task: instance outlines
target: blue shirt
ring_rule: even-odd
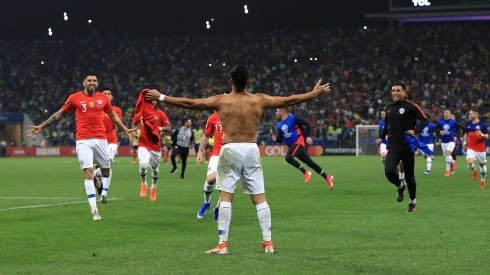
[[[385,120],[381,119],[378,123],[379,127],[379,133],[381,133],[386,124]],[[385,144],[387,143],[386,136],[384,136],[383,138],[382,136],[381,143]]]
[[[435,126],[432,122],[428,122],[430,123],[418,134],[418,140],[426,144],[432,144],[434,143],[433,139],[433,135]]]
[[[442,143],[445,143],[454,142],[454,138],[456,134],[456,132],[459,128],[459,126],[455,120],[453,119],[446,120],[442,118],[437,121],[436,129],[437,127],[437,134]],[[444,135],[440,135],[440,130],[444,130],[445,134]]]
[[[288,114],[288,117],[284,120],[280,121],[277,125],[278,134],[277,141],[279,142],[284,139],[288,147],[290,147],[295,144],[299,144],[305,146],[305,141],[308,133],[307,132],[309,129],[309,124],[304,120],[292,114]],[[306,131],[304,131],[302,125],[306,126]]]

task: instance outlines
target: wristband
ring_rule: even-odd
[[[165,95],[163,94],[161,94],[159,98],[159,101],[164,101]]]

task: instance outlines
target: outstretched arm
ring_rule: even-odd
[[[56,121],[58,121],[65,117],[66,113],[63,109],[61,109],[55,113],[48,118],[47,120],[40,124],[35,126],[30,126],[31,129],[26,132],[28,138],[33,138],[44,128],[52,124]]]
[[[124,125],[120,119],[113,110],[112,112],[107,113],[108,115],[112,120],[119,128],[120,129],[124,131],[131,141],[134,140],[133,131],[136,129],[129,129]]]
[[[285,97],[275,96],[269,96],[262,93],[265,108],[271,109],[296,105],[316,97],[324,94],[330,91],[330,87],[328,83],[321,85],[321,78],[314,87],[312,91],[306,93],[293,95]]]
[[[167,96],[162,94],[157,90],[148,90],[145,95],[145,99],[150,101],[154,101],[158,100],[168,104],[174,106],[187,109],[217,109],[216,103],[219,96],[214,96],[206,98],[192,99],[188,98],[180,97]]]

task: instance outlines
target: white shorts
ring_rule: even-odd
[[[453,151],[455,147],[455,142],[453,141],[451,142],[445,143],[441,143],[441,147],[443,152],[443,156],[444,154],[445,156],[447,151],[453,152]]]
[[[106,139],[87,139],[83,140],[76,140],[76,150],[80,165],[80,169],[93,168],[94,162],[98,164],[101,168],[110,168],[110,160],[108,154],[108,145]]]
[[[380,143],[380,155],[384,153],[385,155],[388,151],[387,148],[387,144],[383,143]]]
[[[234,193],[235,188],[238,181],[241,180],[243,192],[250,195],[255,195],[265,193],[263,172],[261,164],[260,153],[258,146],[254,143],[230,143],[222,146],[220,153],[218,164],[217,174],[216,189],[230,193]]]
[[[114,158],[117,154],[118,144],[110,143],[112,144],[108,144],[108,155],[111,160],[114,161]]]
[[[427,144],[427,146],[433,153],[434,151],[434,144]],[[418,152],[423,156],[428,156],[428,155],[424,153],[421,149],[418,149]]]
[[[207,175],[210,175],[216,172],[217,172],[218,163],[219,159],[219,156],[211,156],[209,160],[207,171]]]
[[[467,149],[466,155],[466,159],[473,158],[471,159],[475,159],[481,164],[482,164],[486,163],[486,152],[475,152],[475,151],[471,149]]]
[[[155,168],[159,166],[161,155],[161,151],[150,151],[145,147],[138,147],[138,155],[139,163],[142,164],[149,164],[149,166]]]

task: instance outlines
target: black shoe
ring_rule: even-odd
[[[398,189],[397,192],[397,196],[396,198],[397,202],[402,202],[404,198],[404,194],[403,193],[405,189],[405,185],[403,185],[403,187]]]
[[[184,179],[185,178],[184,175],[181,175],[181,179]]]
[[[171,168],[173,169],[169,172],[172,174],[176,174],[174,173],[179,169],[175,168]]]
[[[414,203],[409,203],[408,208],[408,212],[415,212],[416,210],[416,204]]]
[[[101,196],[101,203],[107,203],[107,197],[105,196]]]

